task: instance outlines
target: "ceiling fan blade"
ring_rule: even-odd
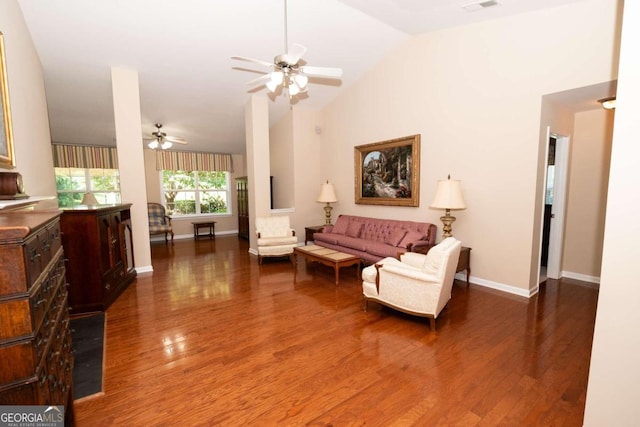
[[[187,141],[183,138],[168,135],[163,138],[163,139],[174,143],[181,144],[187,144]]]
[[[184,144],[188,144],[187,140],[181,139],[165,138],[164,140],[172,143],[186,145]]]
[[[251,80],[246,83],[249,86],[258,86],[263,85],[267,83],[271,80],[271,74],[266,74],[264,75],[259,77]]]
[[[339,78],[343,75],[342,69],[338,68],[325,67],[303,66],[299,68],[303,73],[309,76],[317,77],[334,78]]]
[[[236,60],[237,60],[254,63],[262,65],[269,67],[271,67],[275,64],[269,62],[256,59],[239,56],[234,56],[230,58]]]
[[[303,56],[307,49],[305,46],[299,44],[295,44],[295,43],[290,46],[288,51],[287,54],[291,63],[293,64],[297,64],[301,57]]]

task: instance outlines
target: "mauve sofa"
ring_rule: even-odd
[[[323,228],[322,232],[314,233],[314,240],[317,245],[360,256],[365,263],[374,263],[386,257],[396,257],[405,252],[417,252],[426,253],[430,247],[435,245],[437,227],[432,223],[383,219],[346,215],[339,215],[334,225],[328,225]]]

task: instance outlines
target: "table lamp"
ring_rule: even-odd
[[[324,208],[325,212],[325,224],[327,225],[331,224],[331,214],[332,208],[329,203],[333,203],[337,202],[334,186],[328,182],[322,184],[321,187],[320,193],[317,199],[317,202],[326,203]]]
[[[446,180],[439,180],[437,186],[435,198],[429,208],[441,209],[445,209],[445,215],[440,218],[443,223],[443,233],[442,237],[445,238],[452,236],[452,223],[457,219],[451,215],[451,210],[462,210],[467,208],[462,195],[460,180],[450,180],[450,174]]]

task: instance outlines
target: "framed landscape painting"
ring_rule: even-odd
[[[419,207],[419,185],[420,135],[413,135],[401,138],[358,146],[355,147],[355,203],[362,204],[406,206]]]
[[[0,31],[0,120],[0,167],[7,168],[13,168],[15,165],[11,123],[7,77],[6,72],[3,36]]]

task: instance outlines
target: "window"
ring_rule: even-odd
[[[62,208],[75,206],[81,204],[85,192],[93,192],[96,198],[100,204],[113,204],[120,203],[121,198],[120,194],[119,173],[118,169],[71,168],[61,167],[56,167],[55,172],[58,201],[58,205]]]
[[[162,188],[166,209],[171,216],[212,214],[224,214],[229,213],[229,173],[220,171],[180,171],[162,170]]]

